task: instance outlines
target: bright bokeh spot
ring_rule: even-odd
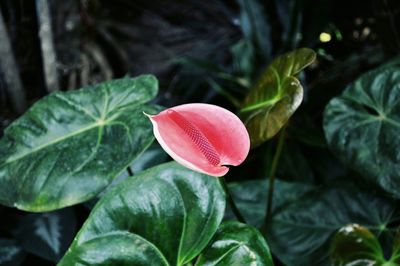
[[[332,38],[330,34],[325,32],[322,32],[319,37],[320,41],[324,43],[331,41]]]

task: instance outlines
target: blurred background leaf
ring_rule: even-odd
[[[16,238],[23,248],[26,251],[50,261],[57,263],[59,261],[66,251],[74,238],[76,231],[76,219],[75,214],[72,208],[66,208],[58,211],[39,214],[27,214],[21,217],[20,221],[15,233]]]
[[[21,265],[22,262],[25,256],[25,254],[21,246],[18,245],[16,241],[12,239],[0,238],[0,265],[9,266],[16,266]]]

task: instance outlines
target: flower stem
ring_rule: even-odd
[[[246,223],[246,222],[244,218],[240,212],[234,201],[231,193],[224,177],[220,177],[219,179],[222,186],[226,194],[227,199],[232,209],[232,210],[239,222]]]
[[[279,160],[280,159],[283,147],[285,135],[285,126],[281,131],[279,137],[277,146],[276,151],[274,155],[271,167],[269,174],[269,184],[267,200],[266,214],[262,230],[264,234],[265,233],[267,232],[269,222],[271,218],[273,199],[274,188],[275,178],[277,168]]]

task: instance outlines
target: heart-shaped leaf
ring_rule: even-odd
[[[386,260],[381,246],[378,240],[370,230],[357,224],[349,224],[349,225],[342,227],[335,235],[332,240],[330,250],[331,258],[333,266],[367,266],[371,265],[376,266],[400,266],[399,236],[396,237],[393,248],[393,252],[389,260]]]
[[[157,94],[157,81],[153,76],[144,75],[133,79],[128,78],[110,81],[76,91],[55,93],[37,102],[20,118],[10,125],[5,131],[4,137],[0,142],[0,203],[30,211],[46,211],[60,208],[82,202],[91,198],[102,190],[144,150],[148,147],[153,140],[151,132],[151,124],[141,112],[155,112],[154,107],[143,105]]]
[[[225,197],[223,189],[216,178],[191,171],[172,162],[142,172],[136,176],[130,177],[118,185],[101,198],[84,224],[67,253],[61,261],[58,266],[87,265],[182,265],[188,263],[202,251],[217,230],[223,216],[225,207]]]
[[[366,178],[378,184],[385,190],[400,198],[400,114],[400,67],[388,67],[375,70],[363,75],[353,83],[349,85],[342,95],[331,100],[325,109],[324,118],[324,128],[327,141],[341,159]]]
[[[240,111],[242,118],[249,132],[251,141],[253,147],[257,146],[276,135],[300,105],[303,98],[303,89],[299,81],[296,76],[302,70],[313,62],[316,56],[312,50],[307,48],[302,48],[277,57],[261,76],[247,96]]]
[[[246,265],[269,266],[273,266],[273,261],[266,241],[258,230],[250,226],[236,222],[225,222],[220,227],[216,234],[208,246],[200,256],[195,265],[198,266],[241,266]]]
[[[353,223],[357,223],[362,225],[376,233],[381,233],[385,236],[394,236],[395,230],[388,225],[399,217],[399,212],[394,201],[380,197],[370,190],[361,189],[350,183],[335,183],[328,186],[317,189],[313,192],[309,192],[292,203],[279,208],[274,212],[267,236],[269,241],[272,252],[288,266],[322,266],[329,265],[329,242],[332,235],[343,226]]]
[[[67,208],[53,212],[34,214],[27,214],[21,218],[16,234],[16,238],[22,247],[29,252],[43,258],[57,263],[61,258],[71,243],[75,234],[76,219],[73,209]]]

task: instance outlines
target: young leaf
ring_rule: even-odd
[[[383,253],[381,246],[377,238],[368,229],[357,224],[350,224],[343,227],[336,233],[331,242],[330,253],[333,266],[370,265],[374,265],[378,266],[387,265],[394,266],[399,264],[385,264],[386,260]]]
[[[385,198],[380,197],[371,191],[363,190],[356,186],[350,183],[335,183],[318,189],[312,192],[306,194],[290,204],[276,210],[273,216],[268,235],[270,246],[273,253],[286,265],[307,266],[311,265],[316,266],[323,266],[328,265],[328,258],[329,242],[332,235],[343,226],[353,223],[357,223],[368,228],[376,233],[382,233],[383,236],[393,236],[395,232],[394,228],[389,227],[389,224],[395,221],[399,215],[399,211],[396,207],[396,202]]]
[[[21,218],[20,224],[17,230],[16,237],[23,248],[27,251],[50,261],[57,262],[59,261],[71,243],[75,232],[76,220],[74,212],[71,208],[66,208],[61,210],[49,213],[33,214],[28,214]]]
[[[400,154],[400,67],[386,67],[365,74],[353,83],[349,85],[342,95],[332,99],[325,109],[324,118],[324,128],[327,141],[340,158],[367,179],[376,183],[388,192],[392,193],[395,197],[400,198]]]
[[[153,140],[151,132],[151,125],[143,115],[142,111],[155,112],[154,107],[142,104],[154,98],[157,92],[157,81],[153,76],[144,75],[132,79],[128,78],[110,81],[76,91],[54,93],[37,102],[20,118],[6,128],[4,137],[0,142],[0,203],[9,206],[14,206],[22,210],[35,211],[48,211],[79,203],[88,200],[101,191],[144,150],[148,147]]]
[[[97,204],[75,239],[69,250],[59,264],[59,266],[86,265],[183,265],[189,262],[201,252],[215,233],[222,219],[225,207],[225,196],[222,187],[216,178],[191,171],[173,162],[146,170],[135,176],[129,177],[103,196]]]
[[[224,222],[221,226],[208,246],[199,257],[198,261],[196,262],[195,266],[237,266],[248,265],[269,266],[273,266],[273,261],[266,241],[258,230],[250,226],[236,222]]]
[[[303,97],[303,89],[299,81],[296,77],[298,73],[313,62],[316,56],[312,50],[307,48],[302,48],[277,57],[261,76],[246,98],[240,111],[243,120],[249,132],[252,145],[254,147],[273,137],[282,127],[301,104]]]

